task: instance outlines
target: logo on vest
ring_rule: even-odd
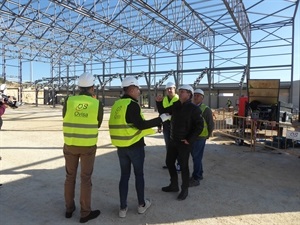
[[[122,110],[122,106],[119,106],[116,110],[114,115],[114,119],[120,119],[121,118],[120,111]]]
[[[78,104],[75,110],[74,116],[77,117],[83,117],[87,118],[88,117],[88,113],[84,112],[79,112],[82,110],[84,110],[88,108],[88,104],[86,103],[82,104],[81,102],[80,104]]]

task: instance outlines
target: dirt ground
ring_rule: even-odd
[[[162,169],[165,157],[165,150],[162,134],[156,134],[146,138],[145,180],[146,184],[145,195],[152,200],[152,206],[144,215],[137,214],[137,204],[133,174],[130,180],[130,186],[128,199],[129,209],[126,218],[118,218],[119,203],[118,186],[120,174],[119,165],[115,147],[110,144],[108,129],[109,108],[105,108],[105,117],[99,132],[98,148],[93,177],[93,187],[92,208],[101,210],[101,214],[97,219],[89,221],[88,224],[120,225],[125,224],[131,225],[146,224],[174,224],[229,225],[233,224],[244,225],[248,224],[259,225],[300,225],[300,159],[292,155],[283,154],[267,149],[251,152],[249,147],[233,145],[233,142],[220,137],[214,137],[208,141],[204,156],[204,179],[198,187],[189,188],[189,197],[184,201],[176,201],[177,193],[163,193],[160,188],[169,184],[169,176],[167,170]],[[0,181],[3,185],[0,189],[0,225],[35,225],[70,224],[79,223],[79,208],[78,193],[80,181],[78,176],[76,204],[77,209],[71,219],[64,219],[64,207],[63,188],[65,175],[62,148],[63,143],[62,128],[61,107],[39,106],[25,105],[17,109],[8,109],[3,118],[4,122],[0,135],[0,154],[2,158],[0,162]],[[148,108],[145,112],[145,118],[153,118],[158,114]]]

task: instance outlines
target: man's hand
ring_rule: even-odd
[[[184,140],[181,140],[184,144],[189,145],[189,143],[186,139],[182,139]]]
[[[171,119],[171,115],[167,113],[163,113],[165,114],[161,114],[160,117],[162,121],[163,122],[164,122]]]
[[[159,95],[155,97],[155,101],[160,102],[162,102],[163,98],[161,95]]]

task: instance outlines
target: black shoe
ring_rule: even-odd
[[[168,169],[168,167],[166,166],[161,167],[164,169]]]
[[[200,181],[198,180],[193,179],[195,178],[191,178],[189,181],[189,187],[193,187],[198,186],[200,185]]]
[[[168,185],[170,186],[162,187],[162,191],[167,192],[178,192],[179,191],[179,187],[174,185]]]
[[[71,218],[73,214],[74,210],[75,212],[76,207],[74,206],[73,210],[70,212],[66,212],[65,215],[66,218]]]
[[[181,191],[177,198],[179,200],[185,200],[188,195],[188,189],[185,189]]]
[[[95,211],[91,211],[89,215],[85,217],[81,218],[80,219],[80,223],[85,223],[89,221],[90,220],[97,218],[100,214],[101,213],[100,210],[93,210]]]
[[[203,176],[201,175],[199,179],[199,180],[203,180]]]

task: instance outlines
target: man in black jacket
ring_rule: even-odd
[[[193,104],[191,101],[193,94],[193,88],[189,85],[182,85],[179,89],[179,101],[175,102],[171,107],[163,108],[162,103],[162,97],[157,95],[156,100],[157,107],[159,111],[172,114],[171,123],[171,127],[170,142],[167,151],[166,164],[168,168],[170,176],[171,182],[168,186],[162,188],[162,191],[167,192],[179,192],[178,180],[178,176],[175,165],[176,159],[178,159],[181,167],[181,174],[182,180],[181,191],[177,198],[179,200],[184,200],[188,196],[189,178],[189,156],[192,149],[193,144],[197,139],[197,138],[202,131],[204,126],[200,108]]]

